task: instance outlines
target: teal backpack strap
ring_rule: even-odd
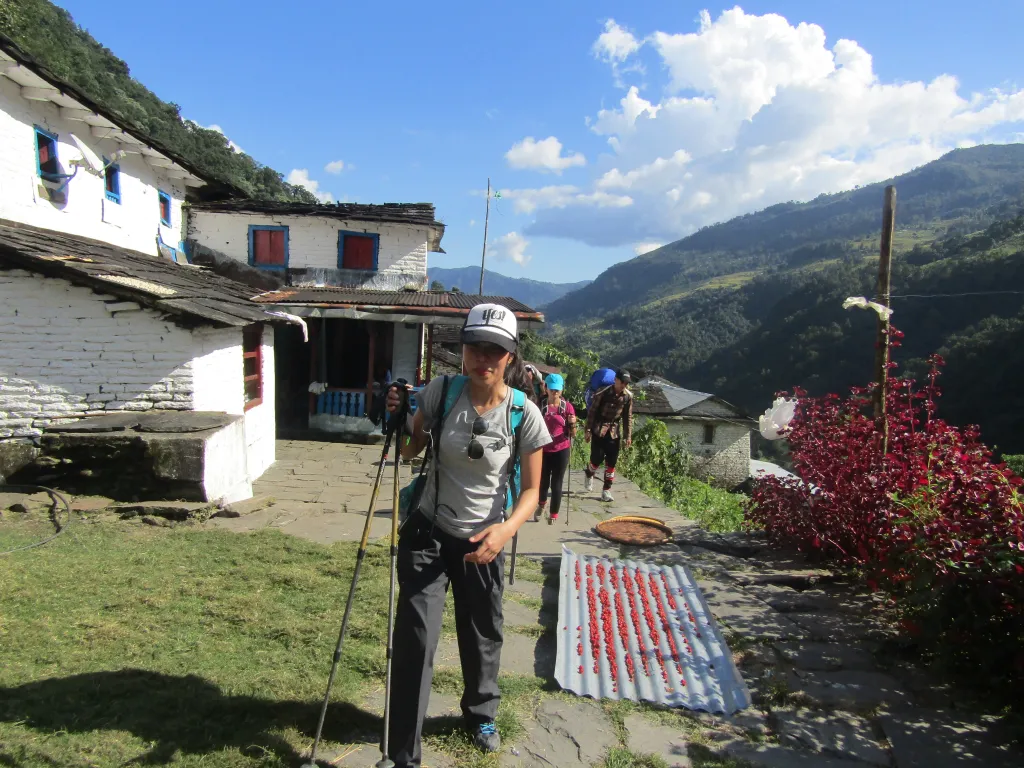
[[[450,382],[445,399],[441,419],[445,420],[454,407],[466,385],[468,377],[464,375],[450,376]]]
[[[509,472],[508,485],[506,492],[506,509],[511,509],[518,500],[520,485],[520,427],[523,419],[527,397],[525,393],[516,389],[512,389],[512,401],[508,411],[508,428],[513,437],[513,442],[511,458],[511,467]]]

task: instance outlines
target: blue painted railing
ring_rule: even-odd
[[[335,390],[322,392],[317,398],[316,413],[342,416],[363,417],[366,412],[366,394],[364,390]]]

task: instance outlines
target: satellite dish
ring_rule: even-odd
[[[71,164],[84,165],[86,169],[96,175],[102,175],[105,165],[101,159],[83,142],[76,136],[72,133],[70,137],[83,156],[82,161],[73,160]]]

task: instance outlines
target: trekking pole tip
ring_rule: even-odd
[[[375,768],[395,768],[395,763],[387,758],[383,758],[375,764]]]

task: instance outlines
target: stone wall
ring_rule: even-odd
[[[694,476],[711,481],[714,485],[729,489],[735,488],[750,476],[750,428],[743,425],[722,421],[712,421],[672,417],[662,419],[672,437],[681,437],[687,445],[691,460],[691,471]],[[714,425],[714,441],[709,444],[704,442],[706,424]],[[640,427],[646,417],[637,416],[636,428]]]

